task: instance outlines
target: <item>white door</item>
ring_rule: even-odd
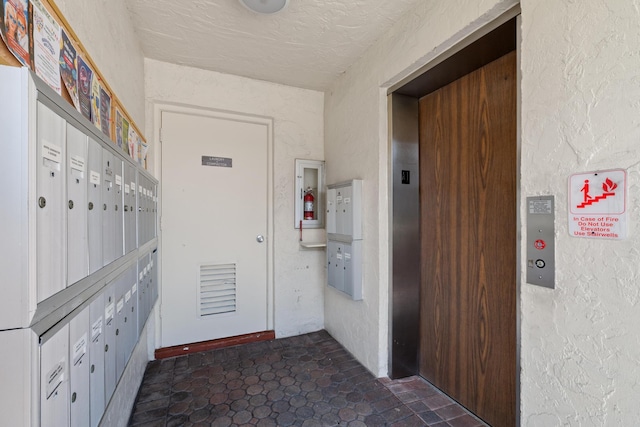
[[[165,347],[228,337],[267,330],[267,301],[268,217],[267,213],[268,191],[269,127],[264,123],[246,121],[235,117],[195,115],[175,112],[162,112],[162,264],[161,345]]]

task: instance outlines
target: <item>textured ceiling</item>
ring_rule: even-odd
[[[246,9],[236,0],[126,0],[145,56],[157,60],[227,73],[304,88],[324,90],[343,72],[397,20],[421,0],[290,0],[289,4],[282,12],[272,15],[259,15]]]

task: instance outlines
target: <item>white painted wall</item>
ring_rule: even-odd
[[[144,131],[145,124],[144,105],[144,71],[143,54],[127,9],[125,0],[99,0],[88,2],[81,0],[53,0],[64,16],[107,82],[141,131]]]
[[[640,239],[637,226],[640,210],[640,57],[640,2],[624,0],[596,0],[585,2],[527,0],[522,3],[522,47],[522,195],[556,194],[556,242],[557,282],[555,291],[525,285],[522,289],[522,399],[523,424],[530,426],[568,425],[595,426],[623,426],[640,425],[640,272]],[[571,238],[567,230],[567,178],[571,173],[623,167],[628,173],[629,238],[625,242]]]
[[[301,249],[298,242],[299,234],[294,228],[294,162],[296,158],[324,160],[323,114],[324,93],[301,89],[146,59],[145,64],[147,108],[147,135],[155,135],[160,125],[154,121],[154,105],[171,103],[273,118],[274,128],[274,283],[275,329],[277,337],[291,336],[322,329],[324,325],[323,300],[323,288],[325,280],[325,251]],[[151,160],[155,165],[155,171],[160,172],[160,159],[159,144],[154,140],[151,145]],[[307,230],[304,239],[312,239],[314,234],[323,237],[319,231]]]
[[[585,2],[548,0],[522,0],[522,90],[522,196],[549,194],[556,195],[556,242],[557,282],[555,291],[522,284],[521,302],[522,425],[532,426],[579,425],[640,425],[640,331],[640,254],[636,223],[640,209],[640,143],[640,80],[637,73],[640,68],[640,3],[623,0],[597,0]],[[512,5],[514,1],[425,1],[393,28],[335,83],[326,96],[325,119],[327,177],[330,183],[356,177],[364,179],[365,233],[364,302],[351,302],[329,289],[325,291],[325,321],[326,329],[374,373],[387,375],[388,280],[388,154],[386,86],[393,84]],[[572,238],[567,234],[567,178],[571,173],[610,168],[628,169],[630,236],[626,241],[602,241]],[[520,260],[524,283],[525,261]]]

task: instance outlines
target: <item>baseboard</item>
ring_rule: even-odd
[[[161,348],[155,350],[155,357],[157,360],[210,350],[250,343],[271,340],[275,339],[275,331],[265,331],[225,338],[208,341],[199,342],[169,347]]]

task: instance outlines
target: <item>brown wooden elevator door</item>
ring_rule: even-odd
[[[516,55],[514,51],[442,88],[420,99],[420,190],[421,212],[421,305],[420,374],[494,427],[515,425],[516,401],[516,103]]]

